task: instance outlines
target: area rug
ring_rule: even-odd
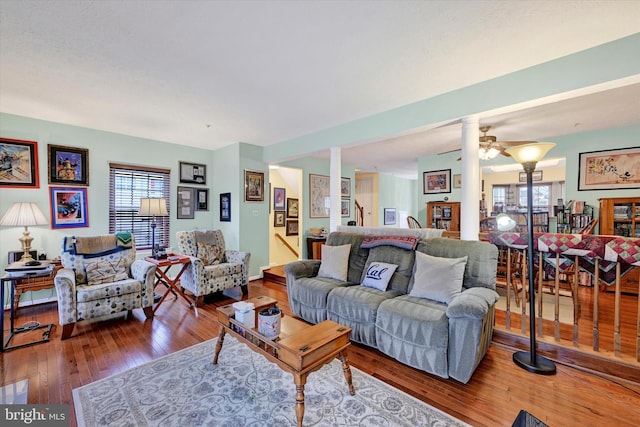
[[[292,376],[284,372],[276,365],[227,334],[217,365],[212,364],[216,340],[211,340],[163,357],[143,365],[73,390],[73,398],[78,426],[222,426],[226,427],[253,426],[296,426],[295,389]],[[352,367],[353,381],[356,391],[355,397],[349,394],[341,364],[337,359],[320,370],[309,375],[305,389],[304,426],[469,426],[464,423]]]

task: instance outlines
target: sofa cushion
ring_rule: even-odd
[[[135,298],[141,299],[142,282],[134,279],[127,279],[116,282],[96,284],[97,285],[79,285],[76,287],[77,295],[77,302],[79,303],[99,300],[131,294],[135,294]]]
[[[364,286],[369,287],[383,291],[386,291],[390,280],[398,266],[398,265],[379,262],[372,262],[366,271],[361,285]]]
[[[361,286],[350,286],[333,289],[329,294],[327,301],[327,318],[352,329],[350,336],[350,340],[371,346],[376,347],[375,334],[375,326],[378,307],[384,301],[401,295],[398,291],[390,290],[385,292],[374,289]]]
[[[296,281],[295,289],[288,290],[290,294],[294,297],[299,307],[299,312],[295,313],[305,320],[314,324],[327,320],[327,303],[328,295],[335,289],[354,285],[353,283],[341,281],[334,279],[317,277],[299,278]]]
[[[94,285],[120,281],[128,278],[127,268],[125,259],[118,256],[106,255],[106,256],[84,259],[83,263],[88,285]]]
[[[378,307],[376,322],[376,340],[378,349],[384,353],[410,366],[447,378],[448,374],[448,360],[447,356],[449,323],[446,313],[447,305],[430,300],[403,295],[383,302]]]
[[[200,258],[205,266],[220,264],[222,257],[218,246],[201,242],[197,242],[197,248],[198,258]]]
[[[467,257],[453,258],[436,257],[417,252],[415,274],[413,287],[409,294],[411,296],[421,298],[425,298],[448,304],[462,291],[462,286]]]
[[[351,248],[351,244],[346,245],[335,246],[323,245],[322,248],[322,258],[320,267],[318,273],[318,277],[332,278],[338,280],[347,281],[349,255]]]
[[[360,283],[367,258],[369,253],[369,249],[361,248],[361,244],[365,236],[360,234],[345,232],[331,232],[327,238],[326,245],[335,246],[350,244],[351,246],[351,250],[349,256],[347,282]]]
[[[403,294],[407,292],[409,282],[413,272],[413,266],[415,255],[415,251],[402,249],[394,246],[385,245],[372,248],[370,250],[360,282],[364,281],[364,276],[369,267],[373,263],[386,263],[398,266],[393,275],[389,283],[388,289],[392,289],[398,291]]]

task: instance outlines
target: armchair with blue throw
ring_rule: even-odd
[[[243,294],[247,293],[250,253],[226,249],[224,237],[221,230],[192,230],[177,232],[178,252],[191,258],[191,262],[187,267],[180,280],[180,286],[190,292],[195,298],[195,305],[200,306],[205,296],[223,290],[239,286]]]
[[[136,260],[136,252],[133,235],[127,232],[107,235],[91,236],[67,236],[63,238],[61,261],[63,268],[58,271],[54,280],[57,293],[59,317],[60,324],[63,328],[61,339],[66,339],[71,336],[76,322],[95,318],[124,311],[129,312],[136,308],[142,308],[147,318],[153,318],[155,265],[144,260]]]

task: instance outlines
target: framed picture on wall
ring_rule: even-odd
[[[392,225],[396,224],[396,209],[394,208],[385,208],[384,211],[384,225]]]
[[[289,236],[298,235],[298,220],[287,220],[286,223],[286,236]]]
[[[298,218],[299,216],[299,199],[297,198],[287,198],[287,203],[286,212],[287,218]]]
[[[640,146],[631,148],[579,153],[579,166],[578,191],[591,190],[616,189],[635,189],[640,188]]]
[[[38,159],[37,142],[0,138],[0,187],[11,188],[39,188]]]
[[[451,172],[450,168],[445,170],[431,171],[423,173],[423,193],[426,194],[451,193]]]
[[[196,210],[203,211],[208,211],[209,209],[209,189],[198,189],[200,188],[196,189]]]
[[[351,186],[350,182],[351,182],[350,178],[341,177],[341,196],[344,197],[350,197],[351,193]]]
[[[285,211],[274,211],[274,227],[284,227],[285,225]]]
[[[286,192],[285,188],[274,187],[273,196],[273,211],[284,211],[286,207]]]
[[[330,176],[310,174],[309,177],[309,195],[310,199],[309,208],[310,209],[309,216],[311,218],[329,218],[330,200],[329,177]]]
[[[55,229],[85,227],[89,227],[88,216],[87,188],[59,187],[49,187],[50,193],[51,228]]]
[[[255,201],[260,202],[264,201],[264,189],[265,187],[264,172],[259,172],[255,171],[245,170],[245,201]]]
[[[206,165],[179,161],[179,171],[180,183],[185,183],[206,184]]]
[[[341,215],[342,217],[346,217],[350,216],[350,199],[344,198],[341,201]]]
[[[177,186],[177,219],[194,219],[195,202],[196,194],[195,188],[189,187],[185,187]]]
[[[62,146],[47,144],[48,158],[48,180],[49,184],[65,184],[89,186],[89,178],[88,149]]]
[[[231,222],[231,193],[220,193],[220,222]]]

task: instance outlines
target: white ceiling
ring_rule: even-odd
[[[628,1],[310,1],[85,1],[0,1],[0,111],[58,122],[186,145],[214,149],[237,142],[266,146],[441,94],[640,32],[640,1]],[[481,119],[500,140],[534,139],[640,122],[640,84],[543,106]],[[372,147],[343,149],[342,161],[364,170],[416,176],[416,157],[457,148],[460,137],[459,124],[438,129],[406,135],[384,143],[402,148],[389,150],[383,165],[371,159]]]

